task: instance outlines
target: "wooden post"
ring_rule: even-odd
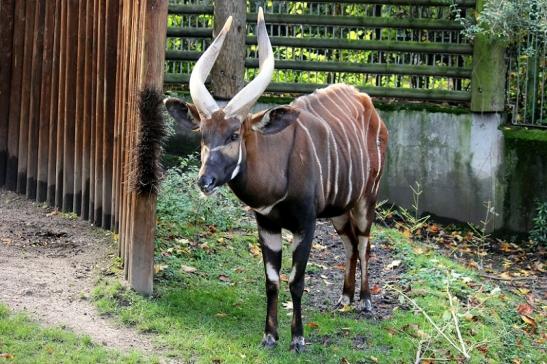
[[[229,99],[235,95],[244,85],[244,80],[246,48],[245,42],[246,34],[246,0],[240,0],[228,1],[222,0],[215,0],[214,5],[214,20],[215,34],[218,34],[224,23],[229,16],[233,16],[233,21],[231,30],[226,37],[223,47],[213,68],[211,73],[212,81],[212,93],[216,98],[223,99]]]
[[[10,92],[11,78],[12,54],[13,37],[14,15],[15,5],[13,0],[2,1],[0,8],[0,19],[3,19],[0,23],[0,186],[3,186],[5,182],[8,151],[7,145],[8,141],[9,117]]]
[[[89,218],[90,190],[90,149],[91,137],[90,133],[92,116],[91,111],[92,94],[91,79],[93,78],[91,65],[92,66],[93,26],[94,22],[93,5],[92,0],[85,0],[86,6],[85,14],[86,20],[85,38],[86,40],[85,44],[84,79],[83,101],[82,154],[82,188],[81,216],[85,219]]]
[[[474,40],[473,53],[473,67],[471,83],[471,111],[476,112],[499,112],[504,111],[505,105],[505,85],[506,77],[505,46],[502,40],[493,39],[479,33]],[[484,4],[484,0],[477,0],[476,7],[477,15],[482,9]]]
[[[129,272],[129,282],[135,290],[144,294],[151,294],[153,287],[153,278],[154,244],[156,220],[156,194],[153,192],[149,194],[135,194],[131,243],[131,254]],[[161,92],[163,84],[163,68],[165,48],[165,37],[168,0],[146,0],[145,28],[144,33],[145,38],[142,56],[141,90],[150,89]],[[154,157],[159,158],[159,154]]]

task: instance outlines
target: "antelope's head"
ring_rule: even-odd
[[[228,18],[221,31],[196,63],[191,75],[189,85],[190,92],[193,103],[187,103],[175,98],[168,98],[164,101],[168,111],[175,120],[184,126],[193,130],[199,130],[201,134],[201,167],[199,173],[198,184],[203,193],[208,195],[213,193],[217,188],[235,178],[240,171],[240,167],[245,160],[246,154],[244,139],[245,135],[243,125],[247,119],[252,118],[253,130],[264,133],[276,132],[275,128],[267,128],[266,116],[264,112],[251,117],[249,112],[270,82],[274,71],[274,57],[270,41],[266,29],[262,7],[260,7],[257,22],[257,33],[259,52],[259,74],[233,97],[223,108],[219,107],[216,102],[206,88],[204,83],[221,49],[232,22],[232,17]]]

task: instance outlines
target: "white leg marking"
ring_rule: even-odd
[[[289,284],[292,284],[294,282],[296,271],[296,267],[297,266],[293,265],[289,278]]]
[[[317,152],[313,139],[308,129],[302,123],[298,118],[297,120],[296,120],[299,126],[304,129],[305,133],[306,133],[310,143],[311,143],[313,153],[317,163],[319,171],[320,183],[320,184],[323,188],[324,185],[323,180],[323,175],[322,166],[319,158]]]
[[[274,283],[279,284],[279,275],[277,271],[273,266],[272,264],[268,262],[266,265],[266,273],[269,281]]]
[[[298,235],[294,234],[292,239],[291,246],[291,255],[296,250],[302,241],[303,240],[303,236]]]
[[[361,236],[357,239],[359,240],[358,247],[359,257],[361,264],[361,273],[362,271],[361,279],[363,283],[367,273],[367,268],[366,253],[369,243],[369,237],[363,237]]]
[[[277,252],[281,251],[281,235],[279,234],[273,234],[263,230],[259,232],[262,239],[263,244],[271,250],[275,252]]]

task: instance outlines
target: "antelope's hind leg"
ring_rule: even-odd
[[[368,262],[370,255],[370,232],[372,224],[374,220],[375,212],[375,200],[361,199],[352,210],[353,221],[352,219],[353,230],[357,239],[357,250],[360,262],[361,274],[361,282],[359,303],[357,305],[357,309],[366,312],[372,311],[372,307],[371,294],[369,286],[368,271]]]
[[[340,307],[351,304],[354,300],[356,276],[356,266],[358,254],[358,242],[354,231],[349,213],[345,214],[331,219],[331,220],[335,229],[340,237],[343,243],[346,255],[346,256],[343,291],[335,307]]]

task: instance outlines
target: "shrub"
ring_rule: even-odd
[[[530,239],[535,242],[541,245],[547,246],[547,201],[537,204],[536,215],[533,221],[533,226],[530,232]]]

